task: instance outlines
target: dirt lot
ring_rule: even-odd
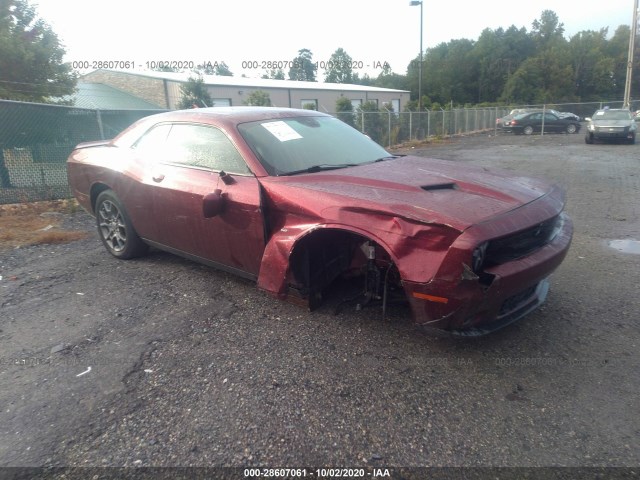
[[[564,186],[568,193],[568,210],[576,226],[570,254],[553,278],[547,304],[522,321],[495,334],[476,340],[433,338],[417,332],[403,309],[395,310],[385,323],[376,309],[357,311],[349,306],[336,316],[330,304],[313,313],[260,294],[250,282],[161,252],[127,263],[108,256],[94,232],[93,219],[84,213],[64,214],[63,223],[67,229],[90,232],[88,237],[71,243],[14,248],[0,252],[0,466],[269,466],[273,467],[560,466],[639,467],[640,317],[640,255],[619,252],[606,244],[611,239],[640,239],[640,145],[585,145],[581,134],[532,137],[504,135],[463,137],[431,147],[411,149],[411,153],[512,170],[516,174],[543,176]]]

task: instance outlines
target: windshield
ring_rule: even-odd
[[[238,125],[238,129],[265,169],[271,175],[283,175],[313,171],[319,166],[327,169],[334,168],[341,168],[373,162],[380,159],[390,157],[389,153],[368,137],[334,117],[305,116],[301,117],[263,120]]]
[[[593,120],[604,120],[602,119],[611,120],[628,120],[632,119],[630,111],[624,110],[602,110],[596,112],[593,117]]]

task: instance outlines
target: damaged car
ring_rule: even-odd
[[[537,179],[442,160],[392,154],[361,133],[336,118],[316,111],[263,107],[226,107],[173,111],[143,118],[112,140],[79,144],[67,160],[69,183],[78,202],[95,217],[100,238],[108,251],[117,258],[128,259],[143,255],[151,246],[249,278],[270,295],[314,309],[321,303],[330,285],[344,277],[358,282],[363,297],[385,309],[392,296],[401,296],[409,305],[417,325],[466,336],[484,335],[519,319],[545,302],[551,273],[561,264],[570,246],[573,225],[564,211],[564,190]]]

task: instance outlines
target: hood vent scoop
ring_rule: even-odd
[[[435,184],[422,186],[420,188],[426,191],[450,190],[457,190],[458,188],[457,184],[453,183],[443,183],[439,184]]]

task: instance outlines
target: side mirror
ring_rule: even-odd
[[[203,214],[205,218],[211,218],[221,214],[224,208],[224,198],[221,189],[217,189],[212,193],[208,194],[203,197]]]

